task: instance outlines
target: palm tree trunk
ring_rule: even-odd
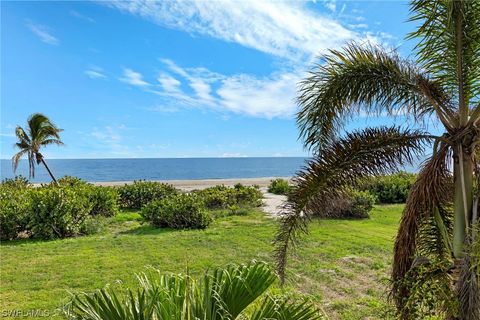
[[[458,259],[463,257],[463,252],[467,226],[472,209],[473,195],[473,164],[470,158],[470,155],[466,154],[463,150],[460,150],[455,157],[454,170],[454,220],[453,249],[454,257]]]
[[[56,179],[52,173],[48,166],[43,158],[42,156],[41,161],[47,170],[52,179],[57,186],[58,184],[58,183]]]
[[[459,283],[465,256],[464,249],[467,233],[468,224],[472,213],[473,197],[473,163],[469,154],[465,153],[464,149],[459,147],[455,155],[454,170],[454,211],[453,234],[453,246],[454,266],[451,274],[452,278],[451,287],[459,294]],[[447,319],[458,319],[455,317],[451,316]],[[459,319],[464,319],[461,315]]]

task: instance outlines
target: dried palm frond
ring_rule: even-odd
[[[436,253],[442,255],[446,249],[444,232],[448,232],[448,227],[444,226],[443,233],[438,226],[440,221],[445,225],[449,225],[448,209],[453,199],[452,187],[453,179],[449,167],[451,156],[451,150],[447,145],[442,143],[439,148],[424,165],[418,176],[417,180],[411,189],[402,217],[394,248],[394,255],[392,273],[393,284],[391,293],[399,310],[403,310],[405,302],[409,295],[409,290],[402,281],[412,266],[415,256],[419,249],[426,253],[438,252]],[[419,242],[422,246],[418,247]],[[428,222],[430,217],[430,225]]]

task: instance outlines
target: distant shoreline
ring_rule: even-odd
[[[245,185],[257,185],[260,187],[267,187],[270,183],[270,181],[279,178],[290,180],[292,177],[262,177],[258,178],[239,178],[217,179],[203,179],[169,180],[146,180],[148,181],[152,181],[164,183],[172,185],[180,189],[185,190],[201,189],[210,187],[218,185],[233,186],[238,183]],[[92,184],[100,186],[121,186],[125,184],[130,184],[134,181],[113,181],[111,182],[91,182]]]

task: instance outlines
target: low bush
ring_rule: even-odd
[[[205,205],[209,209],[227,209],[232,206],[239,206],[256,207],[261,205],[263,196],[258,187],[252,186],[245,186],[238,184],[233,187],[227,187],[223,185],[219,185],[201,190],[194,191],[194,193],[201,197]]]
[[[26,188],[31,186],[29,180],[21,175],[18,176],[14,176],[16,177],[12,179],[8,178],[7,178],[2,181],[1,185],[5,187],[20,188]]]
[[[31,233],[32,237],[46,239],[64,238],[81,234],[87,220],[92,209],[92,206],[85,192],[79,192],[73,188],[66,187],[44,186],[31,193],[32,210],[29,219],[28,229]]]
[[[89,215],[96,216],[101,216],[108,217],[113,216],[117,214],[119,210],[119,197],[118,193],[116,189],[111,187],[104,187],[89,185],[86,189],[88,200],[91,204],[92,208]]]
[[[288,194],[291,188],[288,181],[284,179],[276,179],[271,181],[268,187],[268,192],[279,195],[284,195]]]
[[[87,182],[77,177],[71,176],[65,176],[57,180],[60,186],[69,186],[73,187],[78,186],[84,186],[88,184]]]
[[[119,196],[117,191],[115,188],[111,187],[96,186],[79,178],[71,176],[65,176],[58,180],[58,182],[61,187],[69,188],[73,190],[78,194],[82,194],[86,196],[92,207],[92,208],[89,214],[93,216],[104,216],[106,217],[113,216],[118,213],[119,207]]]
[[[363,191],[367,191],[376,197],[379,203],[404,203],[408,196],[410,189],[416,180],[416,176],[417,175],[405,172],[401,172],[396,174],[370,178],[365,180],[360,186],[359,189]]]
[[[369,212],[373,209],[376,199],[375,197],[366,191],[350,190],[345,195],[334,200],[330,205],[326,207],[323,205],[319,208],[319,212],[322,212],[321,216],[331,218],[349,218],[360,219],[369,217]]]
[[[17,238],[19,234],[27,229],[27,225],[31,214],[31,192],[30,188],[26,188],[23,184],[18,185],[18,184],[3,183],[0,186],[0,240],[9,240]]]
[[[366,191],[358,191],[356,190],[351,192],[349,204],[344,213],[345,216],[355,218],[368,218],[369,214],[373,207],[376,201],[376,197]]]
[[[141,213],[144,219],[150,222],[153,226],[162,227],[167,227],[177,229],[203,229],[207,227],[212,220],[205,208],[201,198],[197,195],[192,193],[193,194],[176,194],[168,196],[160,200],[156,200],[148,204],[142,208]]]
[[[178,194],[180,192],[177,189],[170,185],[162,183],[145,181],[134,181],[134,184],[127,184],[123,186],[118,188],[120,206],[124,208],[139,209],[146,205],[155,200],[159,200],[167,196],[172,195]]]
[[[236,204],[242,206],[250,206],[257,207],[262,205],[263,195],[258,186],[254,185],[255,186],[245,186],[239,183],[234,186],[235,194]]]

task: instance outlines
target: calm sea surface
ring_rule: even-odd
[[[198,179],[235,178],[250,178],[280,176],[291,176],[304,165],[305,158],[294,157],[248,158],[206,158],[142,159],[47,159],[47,163],[55,176],[60,177],[67,175],[76,176],[88,181],[127,181],[140,179],[153,180]],[[35,177],[31,182],[47,182],[51,180],[44,166],[36,166]],[[0,160],[1,168],[1,179],[14,177],[10,160]],[[22,159],[16,173],[28,177],[28,163]]]

